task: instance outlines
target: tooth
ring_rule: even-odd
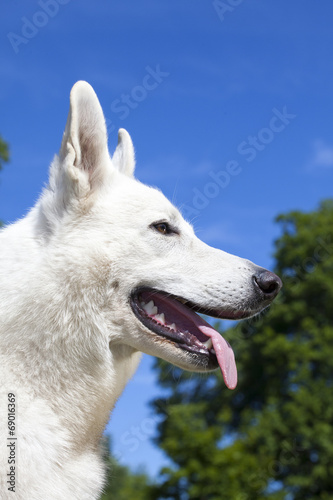
[[[172,325],[168,325],[169,328],[176,331],[176,327],[175,323],[170,324]]]
[[[155,319],[164,325],[165,325],[165,318],[164,313],[160,313],[162,314],[156,314],[154,315],[154,319]]]
[[[203,343],[206,347],[208,350],[212,348],[213,344],[212,345],[212,341],[210,337],[206,342],[203,342]]]
[[[143,301],[141,303],[142,308],[143,307],[147,304]]]
[[[158,309],[157,308],[154,304],[153,300],[151,300],[151,301],[144,305],[143,307],[147,314],[152,315],[156,315],[158,313]]]
[[[150,301],[150,302],[143,305],[144,310],[145,310],[148,314],[151,307],[152,301]]]

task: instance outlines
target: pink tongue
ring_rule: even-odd
[[[191,332],[193,324],[202,334],[202,339],[200,335],[196,335],[199,341],[204,342],[210,337],[214,348],[219,365],[221,369],[226,386],[230,389],[235,389],[237,382],[237,371],[234,354],[232,349],[228,342],[222,337],[218,331],[213,328],[200,316],[177,300],[165,296],[154,292],[142,292],[142,297],[145,302],[153,300],[158,309],[164,311],[166,319],[171,318],[177,325],[181,331],[186,331]]]
[[[230,389],[234,389],[237,385],[237,371],[234,354],[232,349],[228,342],[219,334],[216,330],[209,326],[202,325],[198,328],[206,335],[211,338],[218,362],[221,369],[226,386]]]

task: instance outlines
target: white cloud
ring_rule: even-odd
[[[312,170],[319,168],[333,168],[333,145],[327,144],[321,139],[317,139],[313,144],[313,148],[312,155],[308,164],[308,168]]]

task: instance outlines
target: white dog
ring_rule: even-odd
[[[69,115],[60,151],[51,165],[49,185],[45,188],[37,204],[26,217],[3,230],[0,235],[0,499],[33,500],[98,500],[103,487],[104,469],[99,448],[100,439],[114,404],[137,367],[142,352],[160,357],[184,369],[203,372],[220,366],[227,386],[234,389],[237,382],[237,372],[232,349],[219,333],[195,313],[200,312],[219,318],[240,319],[254,315],[268,305],[278,293],[282,283],[278,277],[248,261],[207,246],[196,237],[191,226],[184,220],[177,209],[157,190],[146,186],[134,179],[134,151],[130,137],[125,130],[119,130],[119,142],[113,157],[109,157],[104,115],[93,89],[86,82],[78,82],[71,91]]]

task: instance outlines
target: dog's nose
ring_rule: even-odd
[[[280,278],[275,274],[267,270],[261,270],[253,276],[253,279],[255,284],[265,296],[265,298],[270,299],[274,299],[282,287],[282,282]]]

